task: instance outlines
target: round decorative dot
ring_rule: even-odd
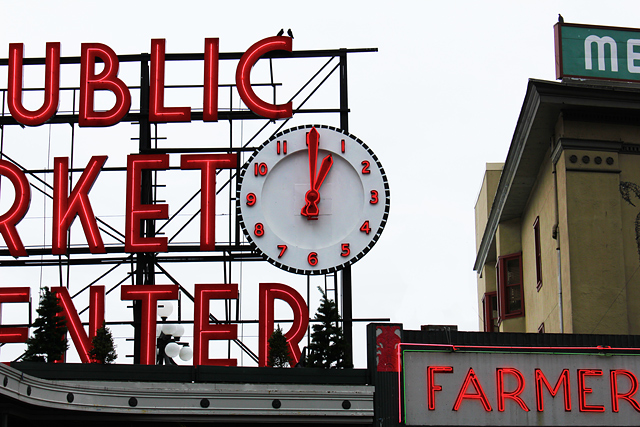
[[[344,400],[342,403],[342,408],[346,410],[350,409],[351,407],[351,402],[348,400]]]
[[[577,163],[578,159],[576,155],[571,155],[569,159],[571,163]]]
[[[613,165],[614,161],[615,160],[611,157],[607,157],[606,162],[609,165]]]
[[[582,157],[582,161],[584,164],[588,164],[590,161],[590,157],[585,155],[585,156]]]
[[[3,382],[3,386],[5,386],[5,388],[8,384],[8,377],[6,376],[4,376]]]
[[[31,394],[31,386],[28,386],[27,389],[27,395],[30,396]]]
[[[203,408],[208,408],[210,405],[210,401],[208,399],[204,398],[200,400],[200,406]]]
[[[594,158],[594,162],[599,165],[602,163],[602,158],[599,156],[598,156]]]
[[[131,397],[128,402],[129,406],[134,407],[136,407],[138,403],[137,399],[135,397]]]
[[[73,393],[68,393],[67,396],[67,400],[70,404],[71,403],[74,401],[74,397]]]
[[[279,409],[282,405],[281,401],[277,399],[274,399],[272,402],[272,407],[275,409]]]

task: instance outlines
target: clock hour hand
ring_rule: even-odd
[[[313,187],[314,190],[318,191],[327,175],[333,163],[333,159],[331,154],[328,154],[322,161],[318,175],[316,179],[315,184]]]

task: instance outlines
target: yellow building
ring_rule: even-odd
[[[640,334],[640,86],[635,84],[588,81],[553,82],[531,79],[505,163],[488,164],[475,210],[477,255],[474,268],[478,275],[478,296],[481,328],[486,331],[600,334]]]

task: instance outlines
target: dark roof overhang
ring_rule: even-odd
[[[538,175],[540,167],[549,148],[553,142],[554,131],[560,113],[569,111],[599,113],[609,116],[634,116],[640,124],[640,86],[633,84],[593,81],[577,81],[555,82],[530,79],[528,85],[526,95],[518,120],[483,236],[478,251],[473,270],[480,272],[487,262],[496,261],[495,234],[499,223],[521,216]]]

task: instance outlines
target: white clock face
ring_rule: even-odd
[[[367,253],[377,241],[387,221],[390,203],[390,192],[385,172],[374,153],[359,139],[338,129],[323,125],[305,125],[279,133],[261,145],[242,168],[238,182],[237,207],[241,225],[248,240],[269,262],[282,269],[299,274],[324,274],[333,272],[355,262]]]

